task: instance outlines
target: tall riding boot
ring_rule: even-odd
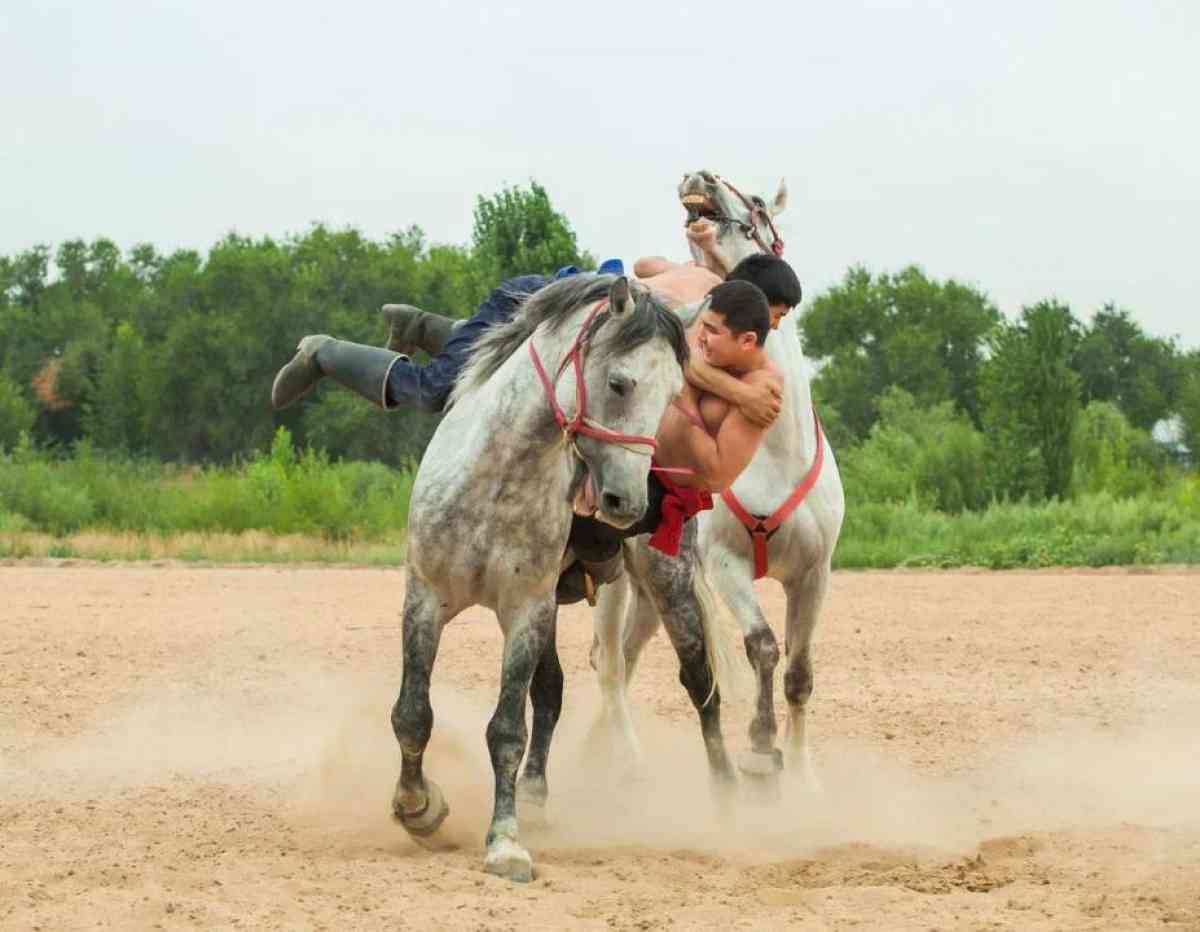
[[[454,329],[463,322],[428,312],[414,306],[405,304],[385,304],[380,311],[389,326],[387,349],[410,356],[418,350],[423,350],[431,356],[438,355],[452,335]]]
[[[389,371],[397,361],[407,358],[387,349],[338,340],[326,335],[313,335],[302,338],[296,356],[278,372],[272,387],[272,404],[278,410],[303,397],[323,376],[329,376],[380,407],[387,408],[387,383]]]
[[[577,560],[561,573],[556,588],[556,600],[558,604],[571,604],[585,598],[590,605],[596,605],[596,591],[600,585],[612,582],[624,572],[624,555],[621,549],[614,556],[603,560]]]

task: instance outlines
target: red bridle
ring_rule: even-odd
[[[600,441],[629,447],[646,446],[650,448],[650,456],[657,447],[657,441],[654,437],[626,434],[611,430],[586,417],[587,394],[583,374],[583,364],[588,342],[588,330],[594,319],[608,304],[608,300],[604,299],[596,304],[590,312],[567,354],[563,359],[553,381],[549,378],[531,339],[528,344],[531,358],[557,422],[563,433],[564,441],[573,441],[576,435],[583,435]],[[573,364],[576,386],[577,410],[573,418],[568,418],[557,400],[555,385],[569,364]]]
[[[748,239],[752,239],[763,253],[782,257],[784,250],[784,243],[777,230],[769,213],[764,206],[754,202],[741,193],[734,185],[717,175],[703,174],[704,179],[712,183],[718,182],[722,184],[740,200],[749,213],[749,222],[723,214],[718,214],[711,218],[723,223],[728,223],[738,226]],[[770,230],[774,240],[768,247],[759,231],[758,221],[760,217]]]
[[[778,257],[782,257],[784,250],[784,243],[777,230],[770,215],[766,208],[753,202],[745,196],[733,185],[725,179],[718,176],[714,176],[727,188],[738,197],[749,212],[751,222],[733,221],[741,227],[747,238],[753,239],[764,253],[773,254]],[[773,235],[773,243],[768,247],[759,232],[757,220],[761,217]]]

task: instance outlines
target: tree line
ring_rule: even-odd
[[[1171,467],[1188,461],[1188,450],[1200,450],[1200,350],[1185,351],[1176,340],[1149,336],[1128,310],[1105,305],[1084,325],[1065,303],[1050,298],[1022,308],[1015,319],[1004,318],[982,290],[953,281],[934,282],[915,266],[876,276],[861,268],[851,269],[840,283],[818,296],[798,321],[807,355],[823,361],[814,382],[814,396],[835,446],[844,449],[848,478],[885,499],[914,493],[921,502],[945,510],[977,509],[996,499],[1033,501],[1104,490],[1119,495],[1138,493],[1163,480]],[[1178,443],[1156,443],[1150,433],[1156,427],[1179,431]]]
[[[344,391],[320,390],[284,413],[270,410],[270,381],[304,334],[322,332],[365,343],[383,342],[379,305],[397,300],[464,317],[504,276],[593,263],[567,220],[536,182],[477,198],[471,242],[464,246],[432,244],[415,225],[380,241],[320,225],[285,240],[227,235],[204,254],[187,249],[164,254],[146,243],[124,252],[108,239],[36,247],[0,259],[0,450],[26,443],[67,456],[81,443],[112,455],[191,464],[225,464],[253,458],[269,448],[279,427],[286,427],[300,444],[339,458],[407,465],[419,458],[437,421],[416,411],[380,412]],[[1200,353],[1146,333],[1128,310],[1105,306],[1085,325],[1060,301],[1041,301],[1006,320],[981,290],[953,281],[935,281],[915,267],[878,275],[857,267],[810,303],[798,321],[807,355],[820,361],[813,394],[853,490],[870,499],[913,498],[943,510],[977,509],[996,499],[1043,499],[1102,489],[1119,494],[1139,492],[1169,469],[1170,450],[1151,442],[1149,431],[1161,419],[1180,418],[1186,447],[1200,450]]]

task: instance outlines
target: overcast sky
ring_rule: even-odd
[[[684,254],[675,185],[684,171],[709,168],[768,196],[785,176],[791,196],[782,231],[809,296],[835,282],[856,262],[879,272],[918,262],[932,275],[976,283],[1010,314],[1042,297],[1057,296],[1085,320],[1105,301],[1128,307],[1151,333],[1200,347],[1200,5],[1193,0],[821,3],[606,2],[420,3],[309,3],[5,0],[0,13],[0,254],[79,237],[205,250],[230,229],[253,237],[301,232],[313,221],[355,226],[373,238],[418,223],[433,241],[466,243],[475,195],[536,178],[573,222],[582,245],[597,255]]]

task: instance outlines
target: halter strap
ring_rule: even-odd
[[[791,494],[777,510],[769,516],[760,517],[751,514],[738,499],[730,487],[722,491],[721,496],[723,502],[748,531],[752,540],[756,580],[766,575],[768,568],[767,542],[782,523],[798,508],[819,479],[824,459],[824,446],[820,422],[814,407],[813,415],[816,432],[816,449],[812,465]]]
[[[763,207],[754,203],[744,195],[732,184],[720,176],[714,176],[739,199],[750,213],[750,222],[746,223],[732,218],[725,218],[737,223],[749,239],[753,239],[764,253],[782,257],[784,250],[784,243],[778,232],[768,211]],[[757,222],[760,216],[770,230],[774,240],[770,246],[765,243],[759,231]]]
[[[563,432],[563,440],[574,445],[575,436],[580,434],[604,442],[619,445],[634,452],[650,455],[657,449],[657,440],[653,437],[627,434],[611,430],[586,416],[587,395],[583,372],[584,358],[589,341],[589,328],[598,314],[608,306],[608,299],[603,299],[594,306],[557,370],[554,379],[550,379],[531,338],[528,343],[530,355],[535,369],[542,384],[556,421]],[[573,419],[568,417],[557,400],[555,386],[568,364],[573,364],[576,386],[577,410]],[[641,446],[650,447],[649,452],[637,448]]]

